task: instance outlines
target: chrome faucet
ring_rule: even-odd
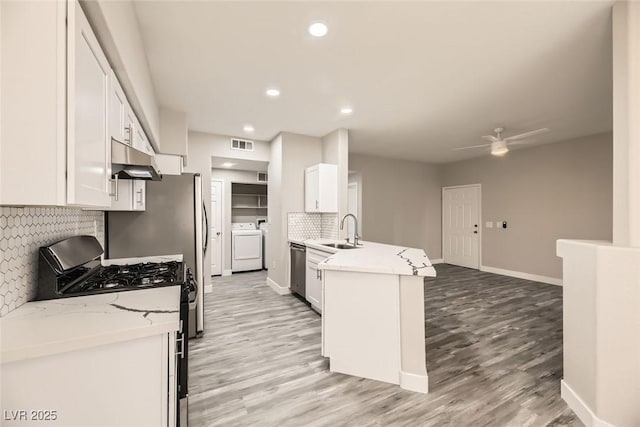
[[[342,219],[340,225],[340,229],[341,231],[344,227],[344,223],[347,217],[352,217],[354,221],[354,246],[359,246],[359,242],[360,236],[359,236],[357,231],[358,227],[358,221],[355,215],[348,213]],[[349,237],[346,238],[347,243],[349,243]]]

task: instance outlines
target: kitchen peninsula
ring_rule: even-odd
[[[424,298],[424,277],[435,277],[436,273],[424,250],[362,241],[362,247],[339,250],[317,266],[322,272],[322,355],[330,359],[330,371],[397,384],[407,390],[424,393],[428,393],[428,377],[426,368]],[[305,241],[306,246],[312,248],[322,244],[314,241]]]

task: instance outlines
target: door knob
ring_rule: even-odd
[[[218,237],[221,233],[220,232],[216,232],[216,234]]]
[[[476,230],[472,233],[477,234],[478,234],[478,231]]]

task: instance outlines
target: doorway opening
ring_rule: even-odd
[[[211,276],[226,276],[242,271],[263,270],[266,266],[266,247],[268,224],[268,162],[219,157],[213,157],[211,173],[211,208],[212,216],[210,233],[211,257]]]

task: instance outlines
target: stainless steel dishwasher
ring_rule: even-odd
[[[290,282],[291,290],[305,299],[306,283],[306,246],[294,243],[290,243],[291,273]]]

